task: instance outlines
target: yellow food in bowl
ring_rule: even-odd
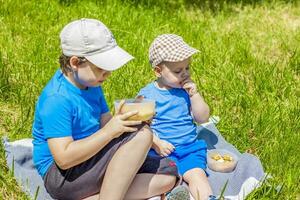
[[[217,161],[218,160],[222,159],[222,156],[219,154],[215,154],[211,156],[211,158]]]
[[[225,155],[227,154],[223,155],[223,159],[226,161],[233,161],[233,157],[229,155]]]
[[[146,121],[151,119],[155,113],[155,102],[151,100],[147,100],[147,99],[137,101],[134,99],[127,99],[122,107],[120,111],[121,114],[132,111],[137,111],[139,112],[135,115],[128,118],[127,120],[131,120]],[[116,101],[115,103],[115,107],[116,109],[119,105],[119,102],[121,101]]]
[[[223,155],[223,156],[219,154],[214,154],[210,157],[213,159],[217,161],[220,160],[226,161],[230,162],[233,161],[233,157],[227,154]]]

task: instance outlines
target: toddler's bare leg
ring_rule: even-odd
[[[195,200],[207,200],[210,194],[211,195],[212,195],[212,191],[210,186],[206,175],[204,171],[205,170],[203,170],[199,168],[195,168],[186,172],[183,176],[184,181],[185,181],[188,183],[190,191],[192,195]]]
[[[102,186],[100,190],[100,200],[119,200],[124,199],[126,193],[138,170],[144,161],[152,143],[152,133],[148,127],[146,128],[144,127],[137,133],[135,137],[119,148],[113,157],[109,164],[105,174]]]

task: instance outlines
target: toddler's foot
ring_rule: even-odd
[[[166,199],[167,200],[190,200],[190,196],[189,191],[185,186],[178,185],[180,186],[175,187],[171,192],[167,194]]]

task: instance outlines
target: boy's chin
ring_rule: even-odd
[[[180,85],[176,85],[178,84],[174,85],[176,84],[170,84],[166,86],[169,88],[174,88],[179,89],[183,87]]]
[[[175,86],[175,84],[170,87],[175,88],[179,89],[184,87],[180,84],[176,84]]]
[[[178,83],[179,84],[175,83],[163,82],[161,86],[166,88],[169,89],[174,88],[178,89],[182,88],[182,85]]]
[[[177,87],[172,87],[175,88],[180,89],[184,87],[181,86],[175,86]]]
[[[102,82],[98,82],[96,83],[92,84],[88,87],[98,87],[102,85]]]

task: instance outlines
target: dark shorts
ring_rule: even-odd
[[[65,200],[71,200],[82,199],[95,194],[99,193],[100,189],[104,176],[107,167],[109,162],[118,148],[133,138],[137,133],[128,133],[121,136],[113,140],[94,156],[88,160],[80,164],[69,169],[65,170],[60,169],[54,162],[47,172],[44,177],[44,181],[45,187],[52,198],[56,199]],[[177,170],[176,164],[168,158],[162,158],[147,156],[146,160],[137,173],[147,173],[160,174],[173,175],[179,177]]]

